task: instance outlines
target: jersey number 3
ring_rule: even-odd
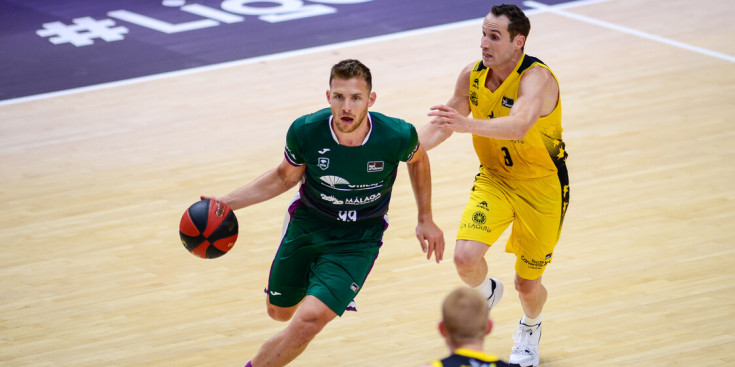
[[[504,155],[505,165],[511,167],[509,166],[513,166],[513,162],[510,155],[508,148],[504,147],[502,147],[501,150],[503,151]]]

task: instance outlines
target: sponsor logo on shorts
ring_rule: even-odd
[[[367,163],[367,172],[378,172],[383,171],[384,167],[384,162],[382,161],[372,161]]]
[[[489,211],[488,205],[486,201],[482,201],[475,206],[478,208],[480,208],[486,211]]]
[[[460,229],[476,229],[484,231],[488,233],[491,233],[491,228],[488,227],[488,226],[476,224],[474,223],[462,223],[460,227]]]
[[[355,293],[357,293],[360,287],[355,283],[353,282],[350,287],[351,290]]]
[[[472,217],[473,222],[474,222],[480,225],[485,224],[486,220],[486,218],[485,214],[479,211],[477,212],[475,212]]]
[[[274,291],[269,291],[269,294],[273,296],[277,296],[282,295],[280,292]]]
[[[521,261],[523,261],[530,269],[539,270],[544,268],[547,264],[551,262],[550,257],[551,254],[547,255],[545,256],[547,256],[545,260],[541,260],[529,259],[522,255],[521,257]]]

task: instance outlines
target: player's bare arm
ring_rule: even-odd
[[[427,255],[427,260],[434,254],[437,264],[443,259],[444,247],[445,245],[443,233],[433,220],[431,205],[431,182],[430,165],[427,153],[420,145],[412,158],[407,162],[407,166],[418,210],[418,221],[416,229],[416,235],[421,245],[422,249]]]
[[[520,129],[521,139],[540,117],[550,114],[556,106],[558,101],[559,88],[556,80],[548,70],[539,66],[535,66],[527,71],[522,77],[520,83],[518,93],[518,97],[508,117],[502,118],[510,120],[508,124],[515,124]]]
[[[457,111],[457,113],[466,116],[470,113],[470,109],[468,95],[470,79],[470,74],[474,66],[474,62],[466,66],[461,72],[455,85],[455,90],[446,105]],[[425,150],[430,150],[444,141],[452,135],[453,130],[444,128],[438,125],[429,123],[419,131],[419,139]]]
[[[494,118],[491,123],[483,119],[475,119],[464,116],[457,110],[447,105],[434,106],[429,114],[434,117],[430,123],[444,129],[498,139],[513,140],[522,140],[528,131],[540,117],[551,112],[555,106],[558,99],[558,86],[556,81],[548,70],[542,67],[536,66],[524,73],[520,83],[518,97],[512,108],[509,116]]]
[[[265,173],[253,181],[242,187],[218,199],[228,205],[234,210],[240,209],[254,204],[268,200],[281,194],[294,187],[301,179],[306,169],[306,165],[296,166],[292,165],[284,158],[279,166]]]

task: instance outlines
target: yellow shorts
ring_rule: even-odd
[[[539,278],[552,258],[554,249],[558,241],[569,198],[569,189],[566,169],[561,170],[559,174],[537,179],[517,180],[499,177],[481,166],[472,189],[470,197],[462,216],[457,239],[477,241],[491,246],[509,226],[513,222],[511,234],[506,245],[505,251],[516,255],[515,270],[520,277],[531,280]]]

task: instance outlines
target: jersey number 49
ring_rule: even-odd
[[[357,213],[354,209],[349,211],[339,211],[338,214],[338,219],[345,222],[356,221],[357,219]]]

